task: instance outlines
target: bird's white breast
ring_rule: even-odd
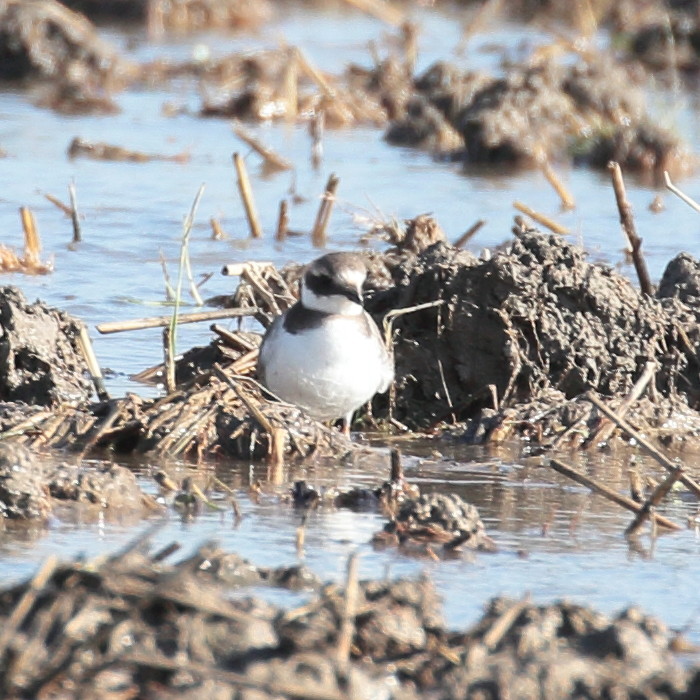
[[[376,392],[386,390],[393,377],[392,363],[384,348],[373,320],[364,311],[358,316],[331,315],[326,317],[320,325],[294,333],[287,332],[281,320],[270,330],[261,349],[260,364],[263,369],[263,379],[268,388],[284,400],[301,406],[318,419],[327,420],[342,417],[355,410],[370,399]]]

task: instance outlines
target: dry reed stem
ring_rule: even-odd
[[[594,394],[590,391],[585,394],[585,398],[605,415],[627,433],[654,459],[669,472],[673,472],[677,469],[679,465],[673,462],[650,443],[624,419],[620,417],[610,409]],[[693,492],[696,497],[700,498],[700,485],[684,473],[680,478],[683,484]]]
[[[453,247],[457,248],[461,248],[474,237],[477,232],[486,224],[486,220],[480,219],[474,223],[471,227],[454,242]]]
[[[628,394],[617,408],[616,414],[621,418],[625,416],[632,404],[640,398],[653,378],[655,374],[657,366],[655,362],[651,361],[646,363],[644,370]],[[610,438],[617,424],[606,418],[598,427],[587,439],[585,443],[589,445],[597,444],[605,442]]]
[[[212,324],[209,329],[219,336],[226,345],[234,350],[246,352],[257,349],[258,346],[250,342],[238,333],[229,330],[217,324]]]
[[[562,208],[566,210],[575,209],[576,205],[575,199],[571,193],[566,188],[558,177],[548,160],[544,159],[541,164],[541,168],[544,175],[547,180],[554,189],[559,197],[561,201]]]
[[[97,325],[96,328],[100,334],[107,334],[168,326],[172,320],[172,316],[157,316],[125,321],[109,322]],[[258,310],[252,308],[246,309],[234,308],[211,311],[187,313],[178,315],[177,320],[178,325],[203,321],[208,321],[229,318],[235,318],[255,315]]]
[[[347,563],[344,602],[338,637],[337,652],[337,660],[341,669],[346,673],[349,667],[353,639],[355,632],[355,619],[359,594],[359,560],[357,552],[353,552],[349,557]]]
[[[72,208],[61,201],[56,197],[48,193],[44,193],[44,197],[51,203],[61,210],[65,214],[70,217],[72,217]]]
[[[335,195],[339,183],[339,179],[335,174],[331,174],[328,180],[325,191],[323,195],[311,236],[313,246],[318,248],[326,246],[327,240],[327,228],[335,201]]]
[[[253,199],[252,190],[245,163],[239,153],[234,153],[233,159],[237,175],[238,188],[242,199],[252,238],[262,238],[262,231]]]
[[[58,566],[58,558],[54,555],[49,555],[34,576],[22,597],[14,607],[0,634],[0,661],[4,657],[8,644],[31,610],[42,589],[46,586]]]
[[[79,329],[78,342],[85,360],[98,397],[102,401],[108,401],[110,397],[105,387],[104,380],[99,363],[97,360],[86,324],[81,323]]]
[[[71,217],[73,229],[73,235],[72,242],[76,244],[82,241],[82,236],[77,201],[77,196],[75,183],[71,182],[68,187],[71,206]]]
[[[494,650],[511,628],[521,613],[531,602],[530,594],[526,594],[521,600],[514,603],[509,607],[497,618],[489,629],[483,636],[481,642],[490,650]]]
[[[544,226],[554,232],[561,235],[565,235],[571,233],[568,229],[555,221],[549,217],[534,210],[528,206],[518,201],[514,201],[513,205],[517,210],[526,215],[538,223]]]
[[[176,389],[176,376],[175,359],[172,350],[173,349],[171,326],[167,325],[163,328],[162,337],[164,357],[165,373],[164,372],[165,389],[168,394],[173,393]]]
[[[257,261],[248,261],[250,262],[238,263],[231,263],[223,266],[221,272],[222,275],[227,276],[241,276],[250,268],[264,269],[265,268],[274,267],[273,263],[268,261],[259,262]]]
[[[276,242],[283,243],[286,239],[288,231],[289,225],[288,204],[286,198],[280,201],[278,221],[275,237]]]
[[[700,213],[700,205],[693,199],[684,193],[678,188],[672,182],[668,171],[664,171],[664,176],[665,186],[674,194],[696,211]]]
[[[675,483],[682,477],[683,471],[681,466],[678,466],[654,491],[646,501],[642,504],[640,510],[635,517],[626,530],[624,534],[628,537],[634,536],[647,520],[654,514],[654,510],[666,496],[670,491]]]
[[[563,462],[557,459],[551,459],[548,465],[558,472],[584,486],[592,490],[596,493],[621,506],[637,514],[643,507],[628,497],[622,496],[615,491],[591,478],[582,474]],[[678,525],[662,515],[654,514],[653,516],[658,524],[668,529],[677,530],[683,529]]]
[[[644,257],[641,250],[642,240],[637,236],[631,205],[627,198],[621,168],[617,162],[612,161],[607,165],[611,173],[612,182],[620,218],[620,222],[630,245],[632,257],[642,293],[649,296],[653,296],[653,288]]]
[[[266,167],[272,170],[288,170],[293,169],[293,164],[289,161],[276,153],[270,148],[264,145],[240,124],[236,122],[233,124],[232,128],[236,136],[242,140],[264,159]]]
[[[393,27],[400,27],[405,21],[405,14],[402,10],[387,3],[381,0],[343,0],[348,4],[373,17]]]
[[[291,47],[287,49],[287,59],[284,71],[282,83],[282,97],[287,107],[285,113],[287,121],[292,122],[296,121],[298,114],[298,91],[299,69],[297,53],[295,49]]]
[[[210,219],[210,224],[212,231],[212,240],[225,240],[227,237],[222,228],[219,221],[216,218],[212,217]]]
[[[323,137],[325,129],[325,110],[318,110],[309,123],[309,132],[312,140],[311,153],[311,161],[313,169],[319,169],[323,160]]]

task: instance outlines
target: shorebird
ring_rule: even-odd
[[[385,347],[377,325],[362,306],[362,288],[368,273],[361,256],[351,253],[331,253],[314,260],[306,267],[301,281],[300,300],[274,321],[265,334],[259,353],[258,374],[261,381],[268,389],[284,401],[298,405],[313,417],[320,420],[345,419],[344,429],[348,432],[353,413],[376,394],[386,391],[394,378],[393,358]]]

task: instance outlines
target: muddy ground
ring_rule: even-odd
[[[163,84],[174,78],[189,77],[202,96],[200,115],[259,121],[277,120],[322,121],[328,128],[365,124],[385,127],[387,142],[429,149],[442,159],[459,160],[468,165],[493,164],[542,167],[550,163],[575,163],[601,169],[614,159],[626,170],[660,181],[665,170],[678,177],[695,167],[687,145],[671,130],[664,129],[648,111],[642,87],[649,77],[642,66],[655,64],[648,56],[655,51],[653,37],[677,25],[681,28],[674,47],[692,46],[693,16],[686,3],[667,11],[662,3],[649,3],[634,14],[631,2],[614,12],[603,2],[597,22],[608,24],[625,39],[616,43],[628,50],[600,51],[561,40],[534,49],[529,59],[517,65],[504,63],[502,76],[463,70],[441,60],[417,75],[414,68],[418,28],[407,19],[398,27],[393,45],[365,65],[350,65],[342,75],[326,75],[294,46],[175,65],[161,60],[136,66],[100,39],[99,32],[87,18],[55,0],[37,0],[28,4],[6,0],[0,6],[0,78],[44,88],[33,93],[40,104],[67,113],[118,111],[118,91],[127,87]],[[261,0],[243,2],[96,2],[77,0],[69,5],[97,18],[113,16],[147,23],[150,33],[198,31],[203,28],[252,29],[280,9]],[[560,3],[505,3],[501,10],[521,18],[561,13]],[[668,24],[669,12],[681,18]],[[652,22],[667,21],[661,30]]]
[[[330,584],[319,587],[314,576],[296,569],[272,584],[303,580],[318,591],[298,607],[282,608],[248,594],[246,582],[230,574],[237,569],[254,574],[257,567],[236,556],[209,547],[174,565],[163,561],[176,546],[149,555],[140,546],[105,561],[65,564],[49,559],[31,581],[0,591],[0,689],[7,700],[41,697],[64,698],[182,697],[251,698],[500,698],[557,700],[566,697],[691,700],[700,685],[700,671],[680,665],[671,650],[678,645],[661,622],[632,607],[611,618],[587,607],[564,602],[541,606],[527,600],[494,599],[487,603],[482,618],[467,630],[453,630],[443,621],[438,599],[429,580],[358,581],[351,562],[345,586]]]
[[[388,311],[407,310],[392,321],[391,339],[396,361],[396,380],[389,394],[374,398],[372,412],[358,418],[357,428],[441,432],[475,443],[524,438],[531,444],[580,446],[594,439],[602,416],[586,397],[591,392],[614,407],[629,396],[627,410],[635,425],[666,443],[695,444],[700,428],[699,334],[698,329],[700,264],[685,253],[671,260],[653,296],[642,294],[631,281],[608,266],[589,262],[584,251],[561,236],[517,228],[512,242],[480,259],[445,242],[436,221],[420,216],[395,235],[396,245],[383,254],[367,253],[369,276],[366,306],[380,324]],[[90,404],[83,399],[52,408],[17,410],[18,404],[7,403],[1,422],[8,437],[30,445],[179,456],[195,459],[220,456],[274,459],[345,454],[356,447],[337,431],[308,418],[298,408],[273,401],[258,386],[254,373],[258,339],[253,334],[222,332],[210,346],[191,350],[178,362],[178,389],[159,399],[142,399],[135,395]],[[266,325],[294,300],[300,266],[278,269],[250,267],[244,273],[238,290],[227,302]],[[47,359],[24,378],[23,401],[44,404],[43,393],[32,399],[27,387],[43,386],[58,368],[84,389],[83,367],[74,356],[67,368]],[[5,377],[12,377],[18,363],[12,354],[5,355]],[[163,368],[152,368],[147,375],[162,380]],[[18,310],[13,327],[23,328]],[[23,309],[31,320],[34,310]],[[6,298],[17,294],[8,288]]]

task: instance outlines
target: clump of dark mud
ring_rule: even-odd
[[[100,39],[91,24],[82,16],[69,10],[62,4],[53,0],[34,0],[30,2],[14,0],[3,0],[0,4],[0,78],[7,80],[41,79],[53,81],[64,90],[72,89],[79,95],[96,95],[111,86],[120,85],[130,71],[128,65],[113,49]]]
[[[428,580],[359,581],[349,575],[346,586],[326,584],[312,600],[288,610],[252,597],[230,597],[232,584],[222,584],[209,570],[219,554],[204,550],[175,565],[164,564],[167,549],[150,557],[134,549],[105,561],[60,565],[49,559],[32,580],[0,591],[0,690],[7,700],[42,696],[114,699],[124,696],[124,687],[136,696],[259,698],[440,698],[445,699],[495,697],[561,699],[579,697],[583,687],[587,698],[690,699],[698,674],[682,668],[671,654],[669,634],[661,622],[632,608],[611,619],[585,606],[562,603],[538,606],[528,601],[492,600],[481,619],[469,630],[457,631],[446,628],[433,586]]]
[[[268,0],[160,0],[156,2],[152,0],[63,0],[63,4],[84,14],[94,21],[142,22],[147,23],[149,31],[154,35],[166,31],[180,34],[211,29],[253,29],[269,18],[273,12]]]
[[[0,291],[0,400],[52,406],[69,401],[83,401],[90,397],[91,385],[84,373],[87,369],[78,345],[78,322],[64,313],[40,303],[29,304],[18,289],[4,286]]]
[[[624,169],[661,176],[663,171],[683,173],[691,166],[689,151],[672,132],[662,129],[647,113],[641,88],[636,87],[629,71],[603,55],[579,55],[573,63],[565,63],[553,52],[524,65],[511,66],[503,78],[492,78],[476,73],[459,71],[448,64],[436,63],[414,81],[415,96],[408,101],[406,111],[396,117],[385,135],[390,142],[426,147],[472,164],[480,163],[537,166],[544,160],[555,161],[575,160],[596,167],[605,167],[610,160],[617,160]],[[456,145],[452,132],[461,135],[461,144]]]
[[[606,266],[589,263],[583,250],[559,237],[521,231],[511,246],[480,261],[445,244],[434,245],[413,259],[406,260],[393,269],[396,287],[374,297],[369,307],[378,312],[442,299],[443,305],[396,319],[400,331],[395,348],[397,367],[396,398],[393,416],[412,427],[424,429],[442,420],[466,418],[477,408],[499,410],[539,400],[550,407],[553,389],[565,401],[591,390],[610,397],[627,395],[647,362],[655,362],[657,367],[652,385],[657,395],[670,400],[678,400],[696,410],[699,387],[697,376],[699,335],[694,313],[677,299],[646,298],[628,280]]]
[[[495,551],[496,547],[492,539],[486,534],[485,527],[475,506],[466,502],[456,494],[424,494],[413,498],[405,499],[400,505],[391,521],[374,540],[377,545],[396,544],[407,550],[417,545],[424,547],[434,544],[440,544],[444,555],[455,555],[464,549],[475,550]]]

